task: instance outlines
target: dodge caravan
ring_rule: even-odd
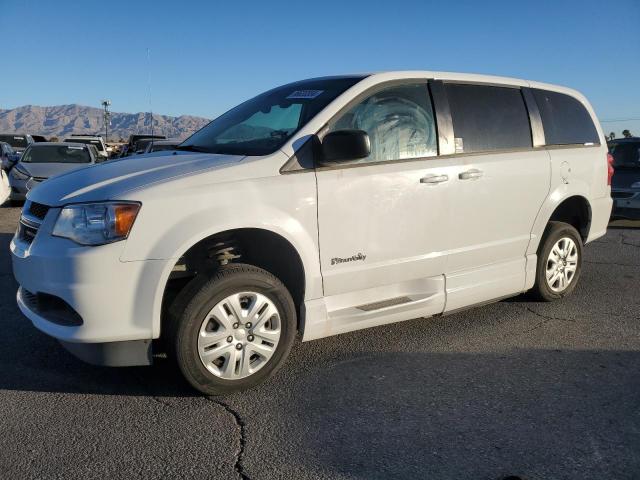
[[[605,234],[612,207],[610,184],[613,171],[604,136],[588,101],[575,90],[536,82],[478,75],[412,71],[316,78],[274,88],[230,110],[188,138],[174,150],[91,166],[53,178],[29,192],[11,248],[19,308],[37,328],[60,341],[69,351],[88,362],[112,366],[149,364],[163,346],[193,387],[207,394],[223,394],[251,387],[273,375],[282,366],[296,337],[306,341],[398,321],[440,315],[529,291],[544,302],[560,299],[575,290],[582,268],[583,245]]]

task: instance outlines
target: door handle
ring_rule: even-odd
[[[444,174],[445,175],[428,175],[420,179],[420,183],[427,184],[436,184],[445,182],[449,179],[448,175]]]
[[[459,174],[459,179],[462,180],[477,179],[483,176],[483,172],[477,169],[471,169],[466,171]]]

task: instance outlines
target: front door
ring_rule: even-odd
[[[371,142],[371,155],[353,163],[317,168],[319,240],[324,291],[330,318],[333,311],[346,311],[360,305],[362,318],[377,310],[392,312],[408,302],[420,307],[408,312],[409,318],[443,312],[444,306],[444,275],[452,207],[452,189],[457,159],[438,158],[436,130],[430,96],[426,83],[414,82],[380,89],[356,101],[330,122],[326,131],[357,129],[367,131]]]

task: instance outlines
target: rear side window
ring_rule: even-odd
[[[560,145],[583,144],[591,143],[600,144],[597,131],[590,115],[582,103],[573,97],[560,93],[537,89],[532,89],[533,93],[541,115],[547,145]]]
[[[455,138],[455,147],[456,153],[467,153],[506,150],[532,147],[532,139],[528,113],[520,89],[515,88],[460,84],[446,84],[445,86],[450,106]]]

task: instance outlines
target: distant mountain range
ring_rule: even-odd
[[[103,110],[98,108],[73,104],[47,107],[28,105],[8,110],[0,110],[0,133],[18,133],[43,135],[48,138],[54,136],[60,139],[73,133],[78,134],[104,134]],[[178,138],[183,139],[209,122],[206,118],[184,115],[175,117],[153,114],[153,133],[166,136],[168,138]],[[122,113],[112,112],[109,130],[109,141],[116,141],[121,138],[125,139],[131,134],[146,134],[151,133],[151,116],[148,112],[130,113]]]

